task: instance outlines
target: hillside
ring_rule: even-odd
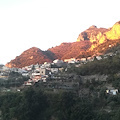
[[[6,66],[11,68],[12,67],[21,67],[28,66],[32,64],[36,64],[39,63],[40,64],[44,62],[44,61],[49,62],[53,61],[46,55],[46,53],[38,48],[34,47],[31,48],[25,51],[19,56],[18,56],[13,60],[10,61],[12,62],[7,63]]]
[[[33,64],[37,64],[37,63],[41,64],[45,62],[51,62],[55,59],[61,59],[63,60],[67,58],[77,58],[86,57],[99,54],[103,54],[111,48],[116,46],[119,42],[120,44],[120,21],[116,23],[112,27],[108,29],[104,28],[98,28],[95,26],[94,25],[90,27],[86,30],[80,33],[78,37],[76,42],[70,43],[63,43],[58,46],[51,48],[46,51],[43,51],[38,48],[33,47],[25,51],[19,56],[12,60],[8,63],[5,65],[8,67],[22,67]]]
[[[58,59],[63,59],[75,57],[76,58],[80,55],[84,53],[82,52],[86,52],[91,46],[91,45],[90,41],[82,41],[80,42],[67,43],[63,43],[59,46],[49,49],[49,51],[50,51],[56,55]]]

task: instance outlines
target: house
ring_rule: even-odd
[[[33,82],[30,82],[26,81],[25,80],[24,85],[29,86],[33,85]]]
[[[47,82],[47,78],[48,77],[44,76],[43,75],[42,80],[44,83]]]
[[[18,89],[16,90],[19,92],[22,90]]]
[[[57,67],[61,67],[66,65],[65,61],[64,63],[63,60],[62,60],[57,59],[53,61],[52,65],[56,65]]]
[[[21,74],[23,75],[21,76],[29,76],[29,73],[28,72],[24,70]]]
[[[50,68],[51,67],[51,63],[43,62],[45,63],[41,65],[41,68]]]
[[[76,63],[76,61],[72,60],[67,63]]]
[[[107,89],[106,92],[108,94],[117,95],[118,91],[118,89],[113,89],[111,90]]]
[[[33,65],[35,69],[36,69],[40,68],[40,65],[38,64],[34,65]]]
[[[37,82],[41,80],[41,76],[35,76],[31,79],[35,82]]]
[[[40,72],[40,75],[48,75],[50,71],[49,70],[45,68],[41,68],[39,72]]]
[[[70,59],[64,59],[64,62],[68,62],[72,60]]]
[[[24,72],[23,74],[22,72],[22,76],[27,76],[25,77],[29,76],[29,73],[28,72]]]
[[[78,63],[82,60],[79,58],[77,58],[76,61]]]
[[[63,72],[64,68],[63,67],[58,69],[60,70],[58,71]]]
[[[23,70],[30,71],[32,70],[33,65],[29,65],[31,66],[26,66],[22,68]]]
[[[63,60],[62,60],[57,59],[52,62],[54,63],[63,63]]]
[[[90,57],[89,58],[88,56],[87,61],[92,62],[90,61],[94,61],[94,58]]]
[[[58,73],[59,72],[59,68],[51,68],[50,71],[51,69],[51,73]]]
[[[101,60],[103,58],[100,56],[96,56],[97,61],[98,60]]]
[[[71,58],[69,59],[64,59],[64,62],[73,63],[75,63],[77,61],[76,58]]]
[[[32,73],[32,76],[40,76],[41,75],[40,72],[36,72]]]
[[[82,62],[86,62],[86,58],[81,58],[80,62],[81,61]]]

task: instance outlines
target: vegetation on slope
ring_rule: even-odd
[[[88,63],[81,66],[79,68],[73,67],[68,70],[70,72],[75,72],[80,75],[85,75],[100,74],[114,74],[118,72],[120,72],[120,56],[118,55],[117,55],[113,57],[109,57],[105,59],[99,60],[95,60],[91,62],[88,62]]]
[[[116,109],[116,106],[119,107],[120,101],[120,95],[115,96],[111,96],[107,95],[104,93],[104,89],[101,89],[99,96],[99,97],[94,93],[92,96],[86,95],[79,96],[73,92],[52,93],[46,93],[38,89],[37,89],[30,88],[25,91],[21,93],[9,93],[2,95],[0,95],[0,110],[2,111],[2,115],[1,116],[3,120],[51,120],[119,120],[120,118],[119,113],[120,115],[120,108]],[[112,108],[112,111],[110,112],[104,109],[103,108],[108,105]]]
[[[92,80],[91,82],[89,81],[85,83],[80,83],[79,86],[79,90],[77,89],[71,92],[67,91],[58,92],[48,91],[41,91],[40,87],[35,86],[29,88],[24,91],[15,93],[9,92],[0,95],[0,104],[1,116],[3,120],[39,120],[39,119],[44,120],[98,120],[119,120],[120,118],[120,108],[119,110],[120,104],[120,94],[119,92],[116,96],[110,95],[105,93],[106,89],[107,88],[103,85],[106,84],[112,84],[112,86],[118,89],[119,89],[120,85],[120,79],[119,75],[117,75],[120,71],[120,55],[118,52],[117,55],[112,57],[109,57],[105,59],[99,61],[97,60],[88,63],[84,65],[79,68],[72,67],[69,71],[71,73],[75,72],[76,73],[80,75],[84,75],[101,74],[107,74],[108,76],[106,83],[99,81]],[[119,44],[116,49],[119,50]],[[111,50],[113,53],[112,49]]]

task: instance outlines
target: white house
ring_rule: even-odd
[[[32,70],[32,65],[30,66],[26,66],[22,68],[23,70],[30,71]]]
[[[37,76],[41,75],[40,72],[36,72],[32,73],[32,76]]]
[[[63,60],[62,60],[57,59],[52,62],[54,63],[63,63]]]
[[[72,60],[67,63],[76,63],[76,61]]]
[[[118,89],[111,90],[107,89],[106,92],[108,94],[117,95],[118,91]]]
[[[45,63],[41,65],[41,68],[50,68],[51,67],[51,63],[43,62]]]
[[[76,58],[72,58],[68,59],[64,59],[64,62],[73,63],[77,62]]]
[[[98,60],[101,60],[103,58],[100,56],[96,56],[97,61]]]
[[[81,58],[81,62],[86,62],[86,58]]]
[[[42,80],[44,83],[47,82],[47,78],[46,77],[42,77]]]
[[[23,71],[22,76],[29,76],[29,73],[28,72],[24,72]]]

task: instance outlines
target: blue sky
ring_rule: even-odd
[[[74,42],[76,41],[79,34],[79,33],[83,31],[92,25],[96,25],[98,27],[102,27],[107,28],[112,27],[115,23],[116,22],[120,20],[120,16],[119,13],[120,9],[119,4],[119,0],[0,0],[0,40],[1,44],[0,49],[0,63],[1,63],[5,64],[19,55],[25,50],[26,50],[34,46],[39,48],[43,50],[47,50],[47,49],[58,45],[62,43],[63,42]]]

